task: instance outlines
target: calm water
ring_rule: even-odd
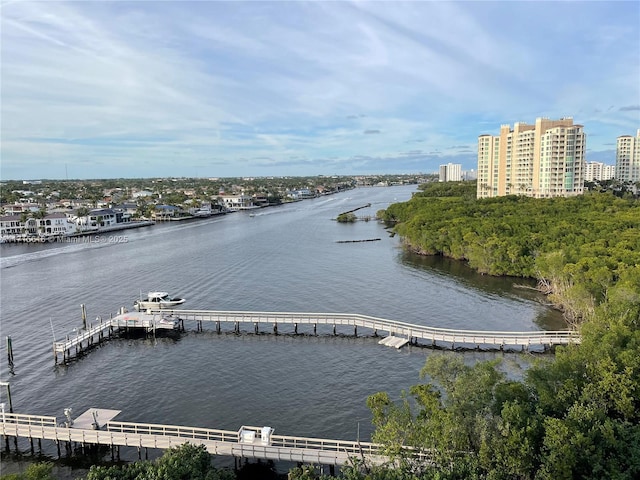
[[[362,188],[327,197],[282,206],[202,220],[161,225],[103,235],[99,241],[70,244],[2,246],[0,326],[3,339],[1,380],[10,381],[14,410],[20,413],[62,416],[63,409],[70,406],[78,415],[90,407],[121,409],[120,421],[178,424],[236,430],[242,425],[271,425],[278,434],[355,440],[359,428],[361,440],[371,438],[370,416],[365,404],[367,396],[383,389],[395,395],[415,382],[427,355],[455,355],[418,348],[393,349],[379,346],[374,338],[243,335],[199,333],[187,322],[187,332],[176,338],[118,339],[106,343],[82,358],[65,366],[55,366],[51,349],[53,334],[59,339],[81,324],[80,304],[85,303],[89,319],[114,314],[121,305],[129,308],[142,291],[163,290],[188,298],[184,308],[209,309],[359,313],[432,326],[500,330],[531,330],[562,327],[560,315],[542,306],[531,291],[513,288],[514,280],[475,275],[461,263],[411,255],[377,222],[359,222],[347,225],[332,221],[339,213],[370,203],[359,215],[372,215],[392,202],[408,200],[415,186]],[[15,375],[8,375],[4,336],[13,338]],[[504,353],[507,364],[516,374],[523,356]],[[469,352],[463,355],[470,361],[495,357],[494,353]],[[336,241],[381,238],[376,242],[340,243]]]

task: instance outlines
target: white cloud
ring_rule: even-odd
[[[573,116],[597,142],[611,142],[617,135],[633,133],[640,123],[639,111],[619,108],[638,103],[640,67],[636,23],[640,9],[637,4],[580,3],[580,22],[559,22],[571,15],[576,4],[559,4],[553,11],[535,2],[405,2],[16,2],[2,4],[2,175],[27,176],[30,167],[45,158],[42,176],[60,176],[61,165],[101,157],[123,169],[141,164],[168,170],[211,163],[211,175],[232,175],[237,168],[267,168],[317,171],[322,168],[381,166],[388,157],[390,169],[400,165],[408,142],[421,139],[421,149],[457,156],[451,145],[464,145],[473,151],[478,134],[497,132],[501,123],[533,122],[537,116]],[[246,159],[265,157],[263,164]]]

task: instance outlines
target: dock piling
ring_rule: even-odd
[[[83,327],[86,331],[86,309],[84,304],[81,304],[81,313],[83,325]]]
[[[14,365],[14,359],[12,345],[12,341],[11,336],[7,336],[6,338],[7,344],[7,352],[8,364],[10,372],[13,373]]]

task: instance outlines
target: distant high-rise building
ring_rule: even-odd
[[[502,125],[498,136],[480,135],[478,141],[477,198],[485,198],[516,194],[541,198],[582,194],[584,189],[584,157],[586,138],[581,125],[574,125],[572,117],[558,120],[538,118],[534,125],[516,122],[512,130],[509,125]]]
[[[464,171],[462,173],[462,180],[466,181],[475,180],[477,179],[477,173],[474,168],[470,170]]]
[[[613,179],[615,175],[615,165],[607,165],[601,162],[585,162],[585,168],[584,181],[601,181]]]
[[[445,165],[440,165],[439,170],[439,182],[458,181],[462,181],[462,170],[461,164],[449,163]]]
[[[635,138],[629,135],[617,137],[617,143],[616,166],[615,178],[621,181],[628,182],[640,182],[640,129],[638,129]]]

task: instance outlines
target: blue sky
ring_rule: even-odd
[[[475,168],[478,134],[498,134],[500,124],[533,123],[536,117],[573,117],[587,132],[587,159],[615,163],[615,137],[634,133],[640,126],[640,3],[634,1],[576,2],[317,2],[25,1],[1,1],[1,179],[191,176],[204,177],[434,172],[441,163],[462,163],[464,169]]]

